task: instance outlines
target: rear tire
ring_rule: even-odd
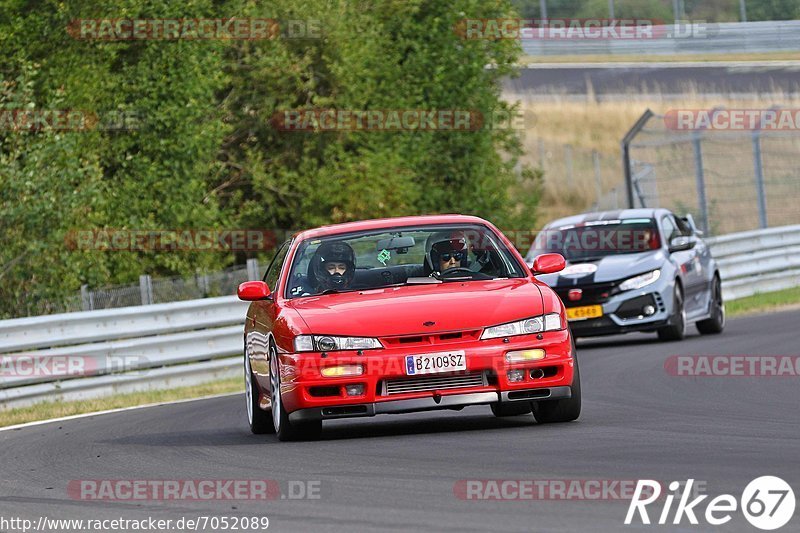
[[[581,410],[581,389],[579,367],[574,345],[573,343],[574,373],[573,382],[571,388],[571,397],[567,399],[553,400],[548,400],[531,402],[531,406],[534,417],[539,424],[568,422],[576,420],[580,416]]]
[[[708,319],[697,322],[696,327],[701,334],[718,334],[723,331],[725,324],[725,310],[724,303],[722,299],[721,282],[719,277],[715,275],[712,287],[711,315]]]
[[[245,350],[244,361],[245,393],[245,397],[248,420],[251,432],[254,434],[267,434],[274,433],[275,431],[270,414],[259,407],[259,399],[260,395],[258,385],[253,375],[248,355]]]
[[[684,339],[686,331],[686,316],[684,302],[683,292],[680,286],[676,283],[674,291],[673,302],[673,313],[670,319],[670,324],[657,330],[658,338],[663,341],[676,341]]]
[[[523,415],[531,413],[531,406],[529,402],[519,401],[521,402],[494,403],[490,405],[493,414],[497,417],[506,417]]]
[[[290,422],[288,414],[283,405],[281,393],[279,363],[276,348],[272,344],[270,347],[270,374],[272,414],[271,421],[278,439],[281,441],[289,441],[306,440],[318,438],[321,434],[322,424],[322,420],[299,422]]]

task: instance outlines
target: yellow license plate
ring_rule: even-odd
[[[575,320],[582,320],[601,317],[603,316],[602,305],[592,305],[590,306],[584,306],[566,309],[568,320],[572,321]]]

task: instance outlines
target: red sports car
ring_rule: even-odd
[[[535,278],[536,274],[556,273],[565,266],[560,254],[543,254],[535,259],[531,270],[506,237],[489,222],[472,216],[444,215],[398,218],[347,223],[303,231],[279,248],[262,281],[243,282],[238,289],[239,299],[252,301],[246,317],[244,366],[248,420],[254,434],[275,432],[281,441],[318,437],[324,420],[442,409],[459,410],[468,405],[489,404],[496,417],[532,413],[539,423],[572,421],[580,415],[581,401],[578,361],[562,302],[552,289]]]

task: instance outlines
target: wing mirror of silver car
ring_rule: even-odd
[[[690,236],[678,236],[671,239],[669,247],[669,251],[670,253],[689,250],[695,247],[697,243],[696,237]]]

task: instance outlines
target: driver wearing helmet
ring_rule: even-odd
[[[448,270],[461,267],[464,268],[468,266],[469,241],[462,232],[440,232],[430,236],[427,241],[426,246],[426,268],[429,274],[436,272],[440,274]]]
[[[353,249],[347,243],[334,241],[322,243],[315,252],[309,264],[308,278],[314,289],[314,293],[320,293],[330,290],[338,291],[347,289],[352,282],[355,275],[355,255]]]

